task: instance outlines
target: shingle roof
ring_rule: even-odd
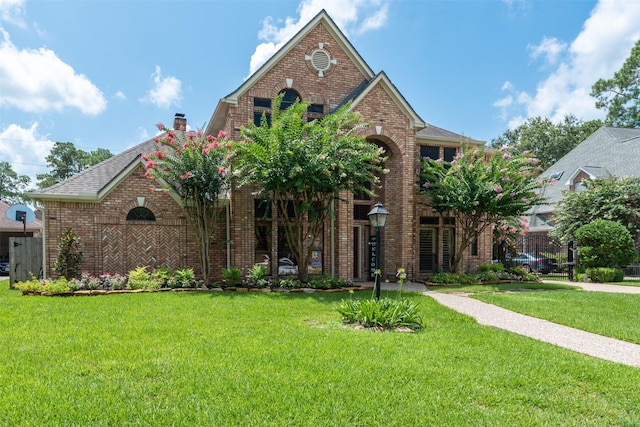
[[[417,139],[428,139],[444,141],[461,142],[465,141],[474,144],[484,144],[483,141],[474,140],[466,136],[458,134],[436,126],[427,123],[427,126],[419,131],[418,131],[416,135]]]
[[[117,180],[126,169],[136,161],[140,162],[141,155],[150,153],[154,151],[155,145],[152,138],[110,158],[67,179],[50,187],[30,193],[30,197],[35,200],[44,199],[69,199],[98,200],[104,190]]]
[[[544,195],[547,199],[547,204],[536,209],[537,212],[550,212],[554,210],[556,203],[562,199],[562,190],[569,189],[568,180],[581,169],[592,176],[599,178],[610,176],[624,177],[629,176],[640,176],[640,129],[626,128],[601,127],[553,165],[541,174],[541,178],[548,178],[555,174],[560,176],[555,185],[548,185],[544,190]]]

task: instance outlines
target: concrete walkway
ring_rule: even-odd
[[[565,326],[560,325],[544,320],[521,314],[479,301],[462,294],[446,294],[427,290],[426,286],[418,283],[411,283],[403,285],[403,290],[421,292],[445,306],[464,314],[474,317],[480,325],[492,326],[595,357],[630,366],[640,367],[640,345],[634,344]],[[574,283],[587,291],[623,293],[640,293],[640,287],[595,284],[591,283]],[[397,290],[397,284],[383,284],[382,289],[391,290]]]

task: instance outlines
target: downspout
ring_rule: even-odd
[[[331,216],[330,235],[330,239],[331,261],[331,277],[336,277],[335,268],[335,197],[331,202],[331,210],[332,214]]]
[[[42,279],[47,279],[47,249],[46,251],[47,246],[46,241],[47,243],[46,235],[47,237],[46,228],[46,223],[47,225],[45,207],[43,206],[37,209],[42,212],[42,270],[43,268],[42,275],[43,275]]]
[[[231,258],[230,251],[231,247],[230,236],[230,199],[228,204],[227,202],[226,209],[226,257],[227,269],[231,268]]]

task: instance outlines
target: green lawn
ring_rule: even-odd
[[[0,426],[64,425],[103,426],[123,425],[178,426],[224,425],[315,426],[406,426],[429,425],[519,426],[640,425],[640,370],[603,361],[493,328],[478,326],[473,320],[441,306],[431,299],[417,294],[406,296],[420,301],[426,328],[414,334],[356,330],[342,326],[334,306],[350,294],[320,294],[167,292],[83,297],[24,296],[9,290],[7,281],[0,283]],[[369,298],[370,292],[354,293],[353,298]]]
[[[598,292],[576,291],[555,291],[553,292],[518,292],[473,294],[474,298],[518,312],[587,331],[635,343],[640,345],[640,294],[621,294]]]

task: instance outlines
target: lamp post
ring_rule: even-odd
[[[385,225],[388,214],[389,216],[389,211],[385,209],[382,203],[377,202],[368,214],[371,225],[376,229],[376,254],[374,286],[376,300],[379,300],[380,296],[380,276],[381,244],[381,230]]]

